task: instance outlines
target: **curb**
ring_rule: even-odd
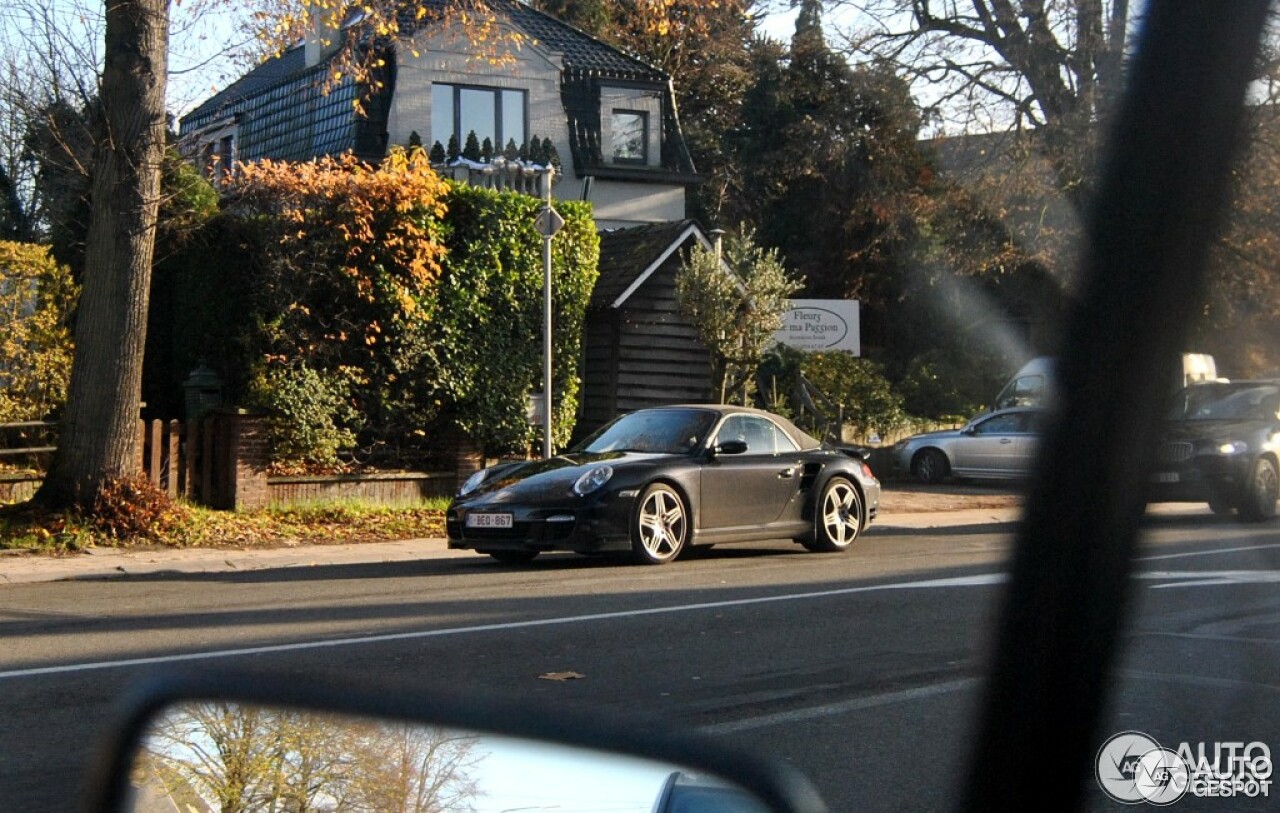
[[[443,537],[386,542],[296,546],[261,550],[208,548],[125,550],[95,547],[74,556],[58,557],[29,555],[16,552],[0,555],[0,586],[75,580],[93,580],[163,574],[229,573],[336,565],[374,564],[426,560],[476,557],[473,551],[450,551]],[[1018,507],[919,512],[885,513],[871,527],[871,534],[888,536],[946,528],[980,528],[988,532],[1014,525],[1022,509]],[[1157,505],[1150,510],[1160,514],[1208,514],[1206,507],[1179,505]]]

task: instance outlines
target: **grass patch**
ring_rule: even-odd
[[[178,502],[155,514],[156,521],[133,526],[119,519],[125,512],[117,508],[109,513],[113,521],[104,525],[102,511],[89,515],[78,513],[48,513],[28,503],[0,507],[0,549],[29,551],[55,555],[75,552],[90,547],[173,547],[264,548],[309,544],[388,541],[443,536],[446,498],[408,505],[384,506],[349,501],[274,508],[245,512],[226,512]]]

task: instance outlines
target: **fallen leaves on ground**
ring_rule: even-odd
[[[571,680],[584,679],[586,675],[573,671],[565,671],[561,672],[551,672],[538,676],[538,679],[551,681],[562,682]]]

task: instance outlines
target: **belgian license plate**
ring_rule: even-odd
[[[513,527],[513,515],[508,513],[469,513],[466,518],[466,524],[467,528],[484,529],[508,529]]]
[[[1180,482],[1180,476],[1178,472],[1157,472],[1154,476],[1154,481],[1158,483],[1176,483]]]

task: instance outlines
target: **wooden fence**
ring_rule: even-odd
[[[139,471],[153,483],[173,497],[186,499],[213,507],[239,508],[266,502],[266,465],[259,421],[251,416],[227,413],[189,422],[155,420],[139,421],[140,449]],[[0,463],[10,463],[16,473],[3,478],[0,500],[28,499],[42,479],[40,475],[56,447],[56,422],[21,422],[1,424]]]
[[[207,505],[217,505],[224,502],[225,470],[227,459],[227,423],[215,417],[188,422],[156,420],[140,421],[141,449],[140,471],[153,483],[175,498],[184,498]]]
[[[139,421],[139,469],[149,480],[172,496],[220,509],[252,509],[274,504],[350,499],[397,503],[453,494],[456,486],[484,465],[484,458],[474,444],[459,434],[442,439],[442,456],[454,462],[438,472],[392,472],[324,477],[268,477],[268,455],[263,418],[237,410],[220,410],[198,421],[155,420]],[[9,477],[0,472],[0,502],[29,499],[39,486],[44,465],[56,448],[54,423],[34,422],[27,424],[0,424],[0,430],[15,429],[16,440],[0,436],[0,464],[19,459],[31,467]]]

